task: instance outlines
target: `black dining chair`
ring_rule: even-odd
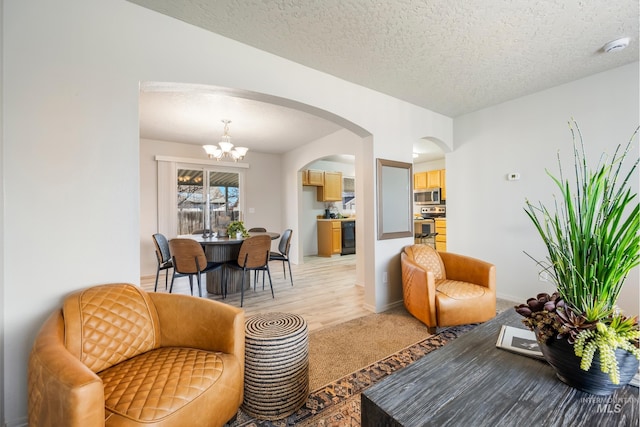
[[[245,280],[246,273],[252,271],[256,272],[261,271],[266,272],[269,278],[272,296],[274,299],[274,292],[269,269],[269,256],[271,244],[271,238],[267,235],[256,235],[248,238],[244,240],[241,246],[237,260],[227,262],[227,266],[234,269],[242,270],[241,295],[241,308],[243,304]],[[226,297],[226,282],[223,291],[224,297]]]
[[[191,295],[193,295],[193,276],[196,275],[198,287],[199,296],[202,296],[201,281],[201,274],[215,270],[222,267],[225,263],[219,262],[209,262],[201,245],[193,239],[185,238],[178,238],[169,240],[169,245],[172,256],[174,271],[169,292],[172,292],[175,277],[185,276],[189,276]]]
[[[163,234],[158,233],[151,235],[155,245],[155,250],[158,264],[154,288],[154,292],[157,292],[158,281],[159,279],[159,275],[162,270],[166,270],[165,277],[165,290],[167,289],[168,283],[168,279],[169,269],[173,268],[173,263],[171,257],[170,250],[168,242],[166,238]]]
[[[286,229],[283,233],[280,240],[278,247],[278,252],[270,252],[269,261],[282,261],[284,277],[286,280],[286,275],[285,262],[287,263],[289,268],[290,278],[293,287],[293,281],[291,271],[289,256],[289,252],[291,243],[292,231],[291,229]]]
[[[248,230],[248,232],[265,232],[267,231],[266,228],[260,227],[253,227]]]

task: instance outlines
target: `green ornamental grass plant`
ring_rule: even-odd
[[[574,166],[573,181],[564,176],[559,156],[559,178],[546,171],[560,191],[560,197],[555,200],[554,209],[550,210],[541,203],[533,204],[527,200],[525,210],[546,245],[548,257],[539,261],[532,258],[548,273],[558,292],[552,296],[540,294],[515,309],[526,318],[523,322],[538,333],[538,340],[551,339],[555,335],[561,338],[566,337],[574,346],[575,354],[581,358],[581,368],[588,371],[595,354],[599,350],[602,371],[608,373],[612,383],[618,384],[619,376],[615,353],[616,348],[627,350],[640,359],[638,340],[640,334],[636,317],[626,318],[616,306],[621,289],[630,271],[640,263],[640,214],[637,194],[630,187],[630,181],[638,166],[639,159],[635,159],[625,172],[630,151],[638,135],[638,127],[625,146],[619,145],[612,156],[602,155],[596,168],[592,170],[588,167],[582,136],[576,123],[572,120],[569,124],[573,139]]]

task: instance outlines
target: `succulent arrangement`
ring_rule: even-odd
[[[560,163],[560,176],[556,177],[548,172],[562,194],[555,203],[556,212],[552,212],[542,204],[534,205],[527,200],[525,211],[545,243],[548,253],[546,259],[536,262],[550,277],[558,290],[551,295],[543,293],[514,308],[524,317],[523,323],[536,333],[539,342],[545,343],[553,339],[567,339],[574,347],[574,353],[581,359],[580,367],[585,371],[590,369],[594,355],[598,352],[602,372],[608,373],[612,384],[619,384],[619,375],[615,352],[618,348],[629,351],[640,361],[638,318],[624,316],[616,305],[624,281],[631,270],[640,264],[640,212],[636,193],[631,192],[630,181],[640,159],[635,159],[627,172],[623,173],[623,165],[638,134],[638,128],[625,146],[618,146],[611,158],[602,157],[595,170],[590,170],[587,164],[582,136],[575,122],[569,122],[573,140],[575,182],[571,183],[563,175]]]
[[[233,221],[228,225],[227,230],[227,232],[229,236],[236,236],[237,232],[241,232],[243,237],[246,237],[250,235],[248,233],[244,226],[244,223],[241,221]]]

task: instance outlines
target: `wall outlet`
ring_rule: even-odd
[[[540,271],[538,277],[539,281],[548,282],[549,280],[549,273],[545,271]]]
[[[507,180],[511,181],[515,181],[520,179],[520,173],[514,172],[507,174]]]
[[[382,277],[383,283],[387,283],[388,279],[388,277],[387,272],[383,272],[383,276]]]

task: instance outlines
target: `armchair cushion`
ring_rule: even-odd
[[[485,287],[471,283],[446,279],[439,282],[436,288],[437,292],[441,293],[452,299],[461,300],[477,298],[483,296],[487,290]]]

